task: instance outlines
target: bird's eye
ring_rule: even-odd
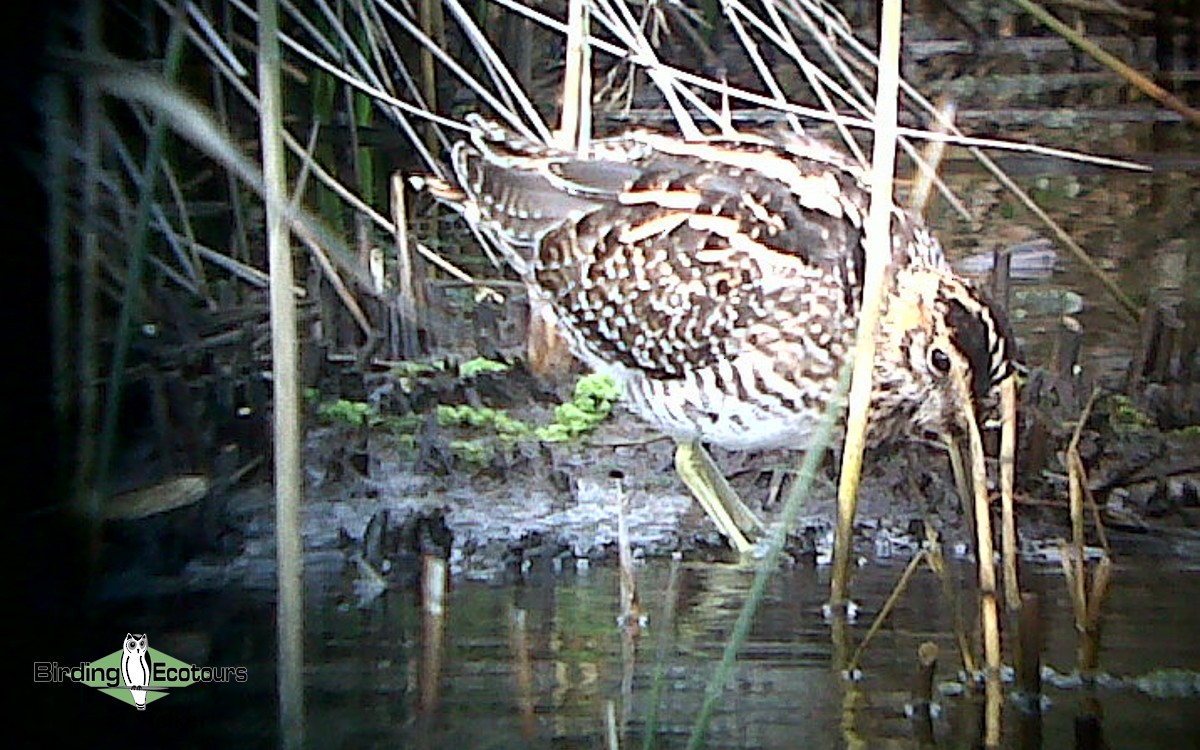
[[[934,348],[930,354],[930,363],[933,369],[940,374],[944,374],[948,373],[951,367],[951,360],[945,351],[939,348]]]

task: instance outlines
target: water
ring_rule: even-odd
[[[1080,361],[1089,376],[1103,382],[1118,383],[1139,343],[1139,327],[1093,274],[1067,250],[1053,241],[1051,234],[974,165],[959,165],[947,179],[958,195],[967,198],[979,227],[968,226],[940,200],[932,206],[931,221],[952,260],[971,276],[990,268],[989,256],[995,248],[1024,248],[1014,254],[1012,321],[1027,364],[1052,368],[1061,317],[1068,314],[1082,325],[1083,337]],[[1171,163],[1152,173],[1086,169],[1068,162],[1038,159],[1036,172],[1015,177],[1137,305],[1164,304],[1176,307],[1184,317],[1196,314],[1197,299],[1194,290],[1200,287],[1200,216],[1196,202],[1200,192],[1195,172],[1173,170]]]
[[[323,576],[308,583],[305,688],[307,746],[325,748],[419,747],[442,748],[603,747],[609,726],[614,726],[622,747],[642,747],[652,705],[657,706],[655,747],[684,747],[754,573],[748,568],[716,564],[676,564],[657,560],[638,568],[639,592],[650,621],[635,639],[617,626],[618,577],[609,566],[558,572],[536,566],[527,577],[505,583],[454,580],[440,622],[425,615],[413,590],[394,590],[358,607],[347,578]],[[935,683],[954,687],[960,671],[953,633],[956,605],[973,622],[972,567],[961,560],[950,567],[954,603],[927,569],[917,574],[891,619],[864,653],[861,680],[849,683],[833,668],[835,647],[821,608],[828,594],[828,568],[800,567],[773,576],[732,680],[716,704],[707,746],[735,748],[917,747],[921,726],[906,717],[918,644],[928,640],[941,647]],[[199,665],[248,667],[250,679],[243,685],[195,685],[177,690],[133,718],[158,729],[176,745],[276,747],[273,607],[262,592],[228,591],[217,594],[134,600],[104,606],[112,632],[93,659],[113,649],[128,626],[146,630],[152,647]],[[1117,679],[1091,692],[1070,684],[1076,637],[1059,568],[1026,566],[1023,586],[1040,594],[1046,631],[1045,663],[1059,675],[1047,683],[1040,744],[1031,738],[1031,720],[1010,703],[1003,707],[1003,747],[1100,747],[1075,742],[1080,717],[1093,717],[1109,748],[1200,747],[1200,696],[1155,697]],[[1199,671],[1200,569],[1182,567],[1166,559],[1121,555],[1106,613],[1101,667],[1115,678],[1143,677],[1164,669]],[[981,702],[971,694],[937,696],[940,712],[932,722],[932,740],[938,747],[967,748],[980,744]],[[902,563],[871,563],[857,571],[853,596],[862,609],[849,637],[857,645],[902,572]],[[81,708],[105,726],[131,721],[132,708],[78,685],[36,686],[76,716]]]

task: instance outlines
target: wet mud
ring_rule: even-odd
[[[538,440],[534,431],[555,421],[557,407],[570,399],[570,378],[555,390],[517,366],[463,377],[438,370],[416,374],[379,373],[362,381],[359,401],[314,395],[309,400],[304,531],[309,569],[398,587],[411,584],[426,554],[448,559],[453,575],[484,579],[524,574],[533,566],[584,567],[616,558],[620,499],[627,498],[629,540],[636,556],[738,561],[674,472],[672,442],[645,427],[619,405],[593,429],[563,441]],[[1078,444],[1099,514],[1114,544],[1156,547],[1162,553],[1200,557],[1200,431],[1189,425],[1187,387],[1157,384],[1135,397],[1107,394],[1096,399]],[[274,586],[273,504],[269,485],[258,482],[155,517],[111,525],[111,539],[152,538],[163,555],[146,554],[144,545],[120,543],[122,549],[141,549],[137,562],[113,560],[119,572],[111,591],[134,587],[145,591],[145,575],[168,587],[213,587],[235,582],[254,589]],[[933,528],[951,553],[969,557],[972,546],[944,445],[930,440],[908,440],[868,451],[856,525],[856,545],[863,561],[910,557]],[[1045,371],[1029,373],[1023,393],[1018,511],[1023,551],[1028,556],[1053,557],[1069,530],[1064,454],[1086,395],[1079,382],[1067,383]],[[789,451],[730,452],[713,449],[714,457],[743,499],[770,525],[780,512],[801,456]],[[838,447],[832,447],[788,541],[789,564],[827,564],[831,556]],[[445,419],[447,407],[488,417],[475,420]]]

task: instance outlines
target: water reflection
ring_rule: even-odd
[[[418,598],[404,592],[390,592],[365,610],[337,606],[329,600],[310,616],[321,625],[310,629],[309,735],[322,746],[393,744],[438,747],[607,746],[610,734],[622,748],[643,746],[649,734],[655,747],[684,747],[714,668],[753,576],[748,569],[717,565],[676,565],[664,562],[638,568],[639,582],[652,621],[637,637],[617,626],[619,578],[615,568],[593,568],[584,575],[541,573],[512,585],[455,581],[445,609],[445,636],[437,666],[432,668]],[[954,613],[933,576],[917,576],[896,612],[863,658],[861,680],[847,683],[834,671],[830,628],[821,615],[829,585],[824,570],[798,569],[777,574],[710,727],[709,747],[974,747],[982,744],[983,702],[977,694],[944,695],[962,668],[953,634]],[[1131,688],[1106,682],[1089,691],[1060,680],[1049,685],[1046,715],[1021,711],[1015,703],[1004,704],[1002,747],[1193,747],[1200,739],[1197,696],[1155,698]],[[1200,648],[1191,644],[1200,614],[1187,604],[1200,590],[1200,575],[1176,571],[1166,578],[1149,567],[1118,570],[1101,667],[1114,674],[1144,674],[1163,667],[1200,668]],[[1057,570],[1032,568],[1026,577],[1040,596],[1046,629],[1046,663],[1062,674],[1070,673],[1076,651],[1069,604]],[[859,640],[901,571],[898,567],[869,566],[857,574],[855,591],[865,611],[848,635]],[[927,716],[912,711],[919,648],[937,650],[933,711]],[[425,681],[428,669],[437,669],[438,698],[431,703]],[[962,590],[973,575],[969,565],[953,568]]]
[[[621,747],[685,748],[709,682],[753,578],[753,571],[735,566],[657,561],[636,567],[641,599],[651,619],[635,639],[619,626],[619,578],[614,565],[560,573],[536,564],[524,579],[500,583],[452,579],[440,616],[430,612],[418,590],[392,589],[360,609],[349,578],[314,574],[307,582],[304,707],[309,748],[442,748],[607,747],[612,736]],[[955,606],[929,571],[921,570],[861,660],[861,680],[847,683],[834,669],[833,631],[821,612],[830,588],[826,568],[799,567],[773,575],[732,681],[719,699],[706,746],[724,748],[975,747],[981,744],[985,707],[977,692],[954,693],[962,664],[954,634]],[[1200,569],[1118,546],[1114,583],[1107,606],[1100,662],[1103,675],[1089,690],[1073,674],[1078,642],[1061,569],[1027,562],[1023,570],[1024,587],[1039,598],[1044,638],[1044,713],[1028,713],[1009,698],[1002,707],[1002,748],[1200,747],[1200,607]],[[277,747],[274,605],[264,592],[229,589],[214,593],[126,600],[107,605],[98,623],[133,623],[151,633],[165,652],[205,666],[246,665],[251,679],[246,684],[198,685],[174,692],[146,712],[143,737],[192,746]],[[853,592],[861,613],[845,630],[852,650],[861,640],[902,572],[902,564],[873,562],[855,572]],[[78,685],[41,686],[37,694],[52,697],[60,714],[81,726],[109,726],[123,715]],[[971,642],[979,641],[973,623],[973,565],[951,560],[951,586],[961,600]],[[911,711],[922,650],[937,646],[929,717]],[[112,644],[98,636],[98,644],[79,643],[82,658],[93,658]]]

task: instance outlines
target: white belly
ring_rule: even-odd
[[[735,450],[782,448],[802,450],[810,445],[824,410],[812,393],[808,403],[798,397],[789,404],[743,388],[741,396],[714,385],[715,375],[709,370],[674,380],[651,380],[638,373],[624,373],[625,402],[631,410],[655,428],[679,440],[698,440]]]

